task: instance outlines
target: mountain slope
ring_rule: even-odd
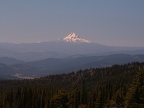
[[[1,75],[4,74],[13,76],[17,77],[17,75],[26,76],[30,76],[31,78],[36,77],[45,76],[51,74],[57,74],[70,72],[80,70],[78,69],[94,68],[107,67],[111,66],[115,64],[123,64],[133,62],[144,62],[144,55],[137,55],[119,54],[114,54],[116,55],[102,56],[92,56],[86,57],[88,56],[73,57],[73,56],[66,58],[61,59],[57,58],[50,58],[38,61],[29,62],[21,64],[17,64],[6,66],[8,65],[1,66],[4,68],[0,68]]]
[[[11,65],[25,63],[23,61],[15,59],[15,58],[4,57],[0,57],[0,63],[6,64],[7,65]]]
[[[76,72],[72,72],[67,74],[53,75],[45,76],[47,77],[38,78],[31,80],[22,80],[4,81],[0,81],[0,104],[1,108],[10,108],[15,107],[19,108],[23,107],[24,108],[52,108],[143,108],[144,104],[143,96],[144,90],[144,85],[143,80],[144,82],[143,74],[141,74],[142,70],[144,73],[144,63],[131,63],[123,65],[113,65],[112,67],[104,68],[94,68],[90,69],[80,70]],[[131,85],[132,81],[134,83]],[[138,75],[136,78],[137,73]]]
[[[0,53],[0,57],[10,57],[25,61],[35,61],[44,59],[49,58],[61,58],[70,56],[78,54],[83,55],[99,55],[120,53],[133,54],[139,54],[139,51],[143,53],[144,48],[130,47],[124,47],[112,46],[108,46],[92,42],[91,42],[88,40],[81,38],[74,33],[71,33],[71,34],[67,36],[60,40],[56,41],[52,41],[36,43],[23,43],[19,44],[5,43],[0,43],[0,49],[1,49]]]
[[[16,79],[16,77],[11,76],[13,75],[18,72],[14,69],[4,64],[0,64],[0,80],[5,79]]]
[[[114,54],[116,55],[102,56],[97,56],[83,57],[73,58],[57,59],[54,58],[42,60],[40,61],[26,63],[28,64],[25,64],[34,68],[35,66],[38,70],[42,71],[38,74],[40,75],[45,74],[49,74],[62,73],[74,71],[81,69],[91,68],[102,67],[110,66],[116,64],[122,64],[132,62],[144,62],[144,55],[136,55],[120,54]]]
[[[80,37],[74,33],[72,33],[62,39],[64,42],[78,43],[92,43],[88,40],[84,39]]]

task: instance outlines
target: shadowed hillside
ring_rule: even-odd
[[[75,73],[73,72],[67,74],[55,75],[51,75],[44,77],[32,80],[10,81],[0,81],[0,107],[3,108],[59,108],[84,108],[82,107],[91,108],[113,108],[111,107],[120,108],[124,108],[126,105],[126,108],[142,108],[144,102],[143,99],[143,85],[144,83],[143,74],[141,74],[144,70],[144,63],[140,63],[136,62],[135,63],[131,63],[123,65],[113,65],[112,67],[102,68],[93,68],[84,70],[80,70]],[[135,107],[131,107],[128,103],[135,105]],[[129,91],[132,87],[132,91],[130,93]],[[140,98],[136,99],[138,98],[134,96],[140,96]],[[134,87],[138,87],[137,91],[137,88]]]

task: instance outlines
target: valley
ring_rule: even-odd
[[[28,78],[32,79],[36,77],[40,77],[48,75],[62,74],[63,73],[74,72],[80,69],[100,68],[105,67],[111,67],[112,65],[119,64],[119,65],[134,62],[144,62],[144,55],[138,55],[120,54],[112,54],[114,55],[100,56],[78,56],[76,55],[64,58],[50,58],[38,61],[26,62],[18,62],[20,61],[15,59],[9,58],[2,58],[1,62],[0,60],[1,65],[0,68],[0,72],[1,78],[6,79],[10,77],[10,75],[12,79],[23,79]]]

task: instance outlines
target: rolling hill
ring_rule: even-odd
[[[57,74],[66,73],[79,70],[80,69],[98,68],[103,67],[110,67],[113,65],[118,64],[122,64],[134,62],[144,62],[144,55],[137,55],[119,54],[112,54],[114,55],[102,56],[72,56],[65,58],[50,58],[38,61],[28,62],[23,62],[19,64],[8,65],[4,64],[1,66],[0,71],[1,75],[7,75],[8,77],[11,76],[17,78],[17,77],[24,78],[28,77],[29,78],[39,77],[49,75]]]

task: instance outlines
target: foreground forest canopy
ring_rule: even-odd
[[[84,70],[80,70],[76,72],[72,72],[68,74],[54,75],[50,75],[46,77],[34,79],[35,80],[10,80],[0,81],[0,108],[144,108],[144,63],[140,63],[134,62],[136,63],[131,63],[123,65],[115,65],[111,67],[101,68],[93,68]]]

